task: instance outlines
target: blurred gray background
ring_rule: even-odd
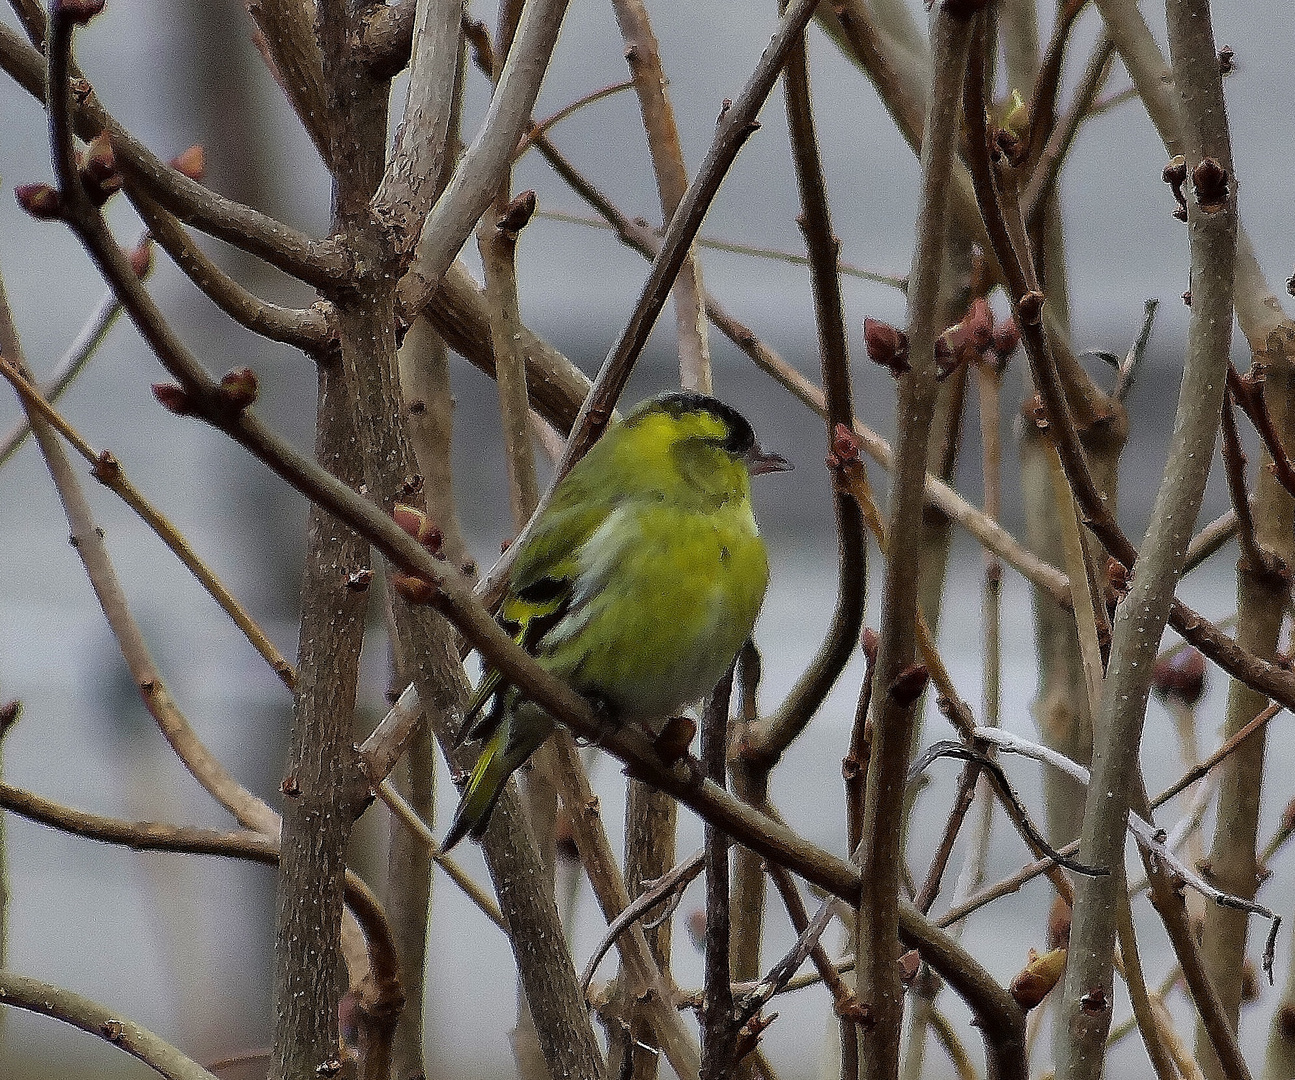
[[[81,991],[150,1026],[203,1061],[267,1044],[273,872],[260,867],[100,848],[8,817],[10,965]],[[27,711],[3,747],[6,779],[76,806],[124,817],[229,826],[227,816],[180,770],[146,715],[91,595],[39,455],[28,445],[0,475],[0,699],[21,698]],[[165,159],[195,142],[206,145],[210,185],[319,236],[328,228],[328,187],[324,172],[250,43],[250,23],[238,2],[116,0],[78,36],[78,57],[109,110]],[[1124,352],[1137,331],[1146,297],[1163,301],[1149,357],[1130,403],[1133,434],[1123,461],[1122,518],[1138,537],[1161,473],[1186,323],[1186,232],[1159,177],[1167,155],[1137,104],[1126,104],[1085,127],[1063,178],[1075,346]],[[163,372],[124,321],[64,401],[63,410],[96,447],[112,449],[136,484],[178,523],[292,658],[306,505],[223,436],[160,410],[148,388]],[[170,555],[106,490],[89,492],[124,583],[166,679],[201,735],[242,780],[276,805],[290,703],[280,684]],[[756,509],[771,543],[774,579],[758,634],[766,661],[765,703],[778,701],[821,637],[835,597],[835,545],[819,423],[713,332],[716,392],[748,413],[765,444],[794,460],[797,472],[760,482]],[[815,28],[809,42],[817,115],[843,260],[898,274],[909,269],[918,167],[865,80]],[[1235,48],[1239,70],[1226,81],[1243,215],[1270,280],[1280,289],[1292,266],[1290,24],[1285,4],[1215,3],[1217,39]],[[48,371],[103,293],[103,285],[66,229],[25,218],[10,195],[13,185],[50,178],[43,112],[23,91],[0,79],[0,268],[34,370]],[[522,307],[526,321],[592,375],[635,301],[648,265],[601,230],[536,218],[518,249]],[[504,938],[438,877],[431,933],[429,1060],[435,1076],[509,1074],[508,1022],[480,1022],[514,1007],[512,961]],[[689,166],[701,161],[723,98],[735,96],[773,31],[775,4],[650,2]],[[304,447],[310,446],[315,380],[310,361],[237,330],[161,257],[150,287],[212,372],[250,365],[261,375],[261,414]],[[776,89],[705,223],[704,234],[799,253],[802,249],[780,90]],[[790,361],[817,378],[817,347],[806,271],[785,263],[703,251],[706,286]],[[492,383],[456,358],[456,477],[465,525],[478,558],[487,564],[509,532]],[[657,221],[659,208],[634,96],[625,92],[583,110],[554,129],[553,140],[627,212]],[[839,767],[860,678],[855,666],[778,773],[774,797],[793,825],[835,851],[843,847]],[[0,1076],[149,1075],[123,1055],[46,1020],[14,1013],[1,1019]],[[626,76],[622,43],[608,3],[573,0],[537,116]],[[1036,884],[969,922],[965,942],[1005,981],[1041,941],[1047,891]],[[980,702],[979,556],[959,536],[941,644],[965,699]],[[904,299],[895,289],[845,278],[859,417],[890,438],[893,384],[863,357],[859,328],[865,314],[902,324]],[[836,1036],[824,992],[779,999],[765,1047],[783,1077],[809,1077]],[[1028,591],[1010,571],[1005,584],[1005,724],[1030,735],[1034,684]],[[1232,557],[1223,554],[1185,583],[1182,596],[1215,618],[1232,611]],[[627,396],[634,400],[674,382],[673,319],[666,316]],[[586,211],[535,154],[518,166],[514,188],[534,187],[542,210]],[[308,293],[214,242],[207,247],[257,292],[305,304]],[[1019,533],[1010,424],[1022,387],[1019,357],[1006,380],[1007,525]],[[384,647],[375,632],[366,667],[365,707],[377,716],[386,684]],[[595,768],[609,824],[620,821],[623,784],[606,758]],[[939,766],[916,827],[938,826],[953,766]],[[600,916],[586,895],[573,945],[581,964],[602,931]],[[464,131],[474,131],[488,101],[485,80],[471,70]],[[1005,834],[993,846],[990,876],[1015,870],[1025,853]],[[379,806],[366,819],[356,850],[385,850],[386,814]],[[1069,69],[1079,70],[1096,33],[1096,14],[1086,12],[1075,35]],[[969,441],[959,477],[965,495],[979,502],[978,448]],[[682,933],[676,937],[681,985],[700,982],[700,965]],[[1142,910],[1149,968],[1164,972],[1164,939]],[[1169,746],[1145,762],[1153,791],[1175,774]],[[1204,711],[1206,747],[1221,716],[1222,682],[1216,678]],[[1291,867],[1280,861],[1264,895],[1273,903],[1290,894]],[[769,920],[769,960],[791,940],[775,906]],[[1147,745],[1173,739],[1166,716],[1153,702]],[[1037,806],[1036,767],[1015,763],[1014,779]],[[140,230],[125,206],[109,214],[124,242]],[[1227,504],[1220,476],[1213,478],[1203,520]],[[700,843],[700,826],[684,812],[680,852]],[[0,429],[18,419],[17,403],[0,393]],[[1254,1017],[1242,1024],[1249,1045],[1264,1032]],[[472,14],[494,24],[493,6],[476,2]],[[1130,1043],[1122,1060],[1135,1068],[1143,1052]],[[1118,63],[1108,89],[1128,85]]]

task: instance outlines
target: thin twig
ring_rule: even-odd
[[[200,557],[182,533],[141,494],[128,479],[118,460],[108,451],[96,452],[10,362],[0,356],[0,372],[13,386],[29,409],[35,409],[91,465],[94,478],[117,494],[180,560],[225,612],[290,690],[295,686],[296,671],[252,617]]]
[[[40,1013],[76,1027],[125,1051],[168,1080],[218,1080],[213,1074],[143,1026],[79,994],[30,977],[7,971],[0,971],[0,1004]]]
[[[384,778],[377,788],[378,797],[387,805],[393,816],[426,846],[429,856],[465,894],[488,919],[507,934],[508,930],[507,924],[493,899],[471,879],[455,861],[441,851],[440,845],[429,827],[388,778]]]

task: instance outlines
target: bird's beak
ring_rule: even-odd
[[[769,473],[790,471],[795,467],[779,454],[763,452],[758,444],[752,447],[745,457],[751,475],[756,476]]]

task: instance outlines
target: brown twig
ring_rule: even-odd
[[[737,1064],[738,1026],[735,1019],[730,969],[730,935],[728,838],[709,822],[705,831],[706,918],[703,1004],[701,1014],[701,1080],[716,1080],[731,1076]],[[727,730],[733,671],[732,667],[707,701],[701,722],[702,765],[711,782],[723,788],[726,776]]]
[[[888,520],[881,630],[873,693],[873,739],[866,794],[861,869],[864,886],[856,928],[857,994],[874,1009],[878,1023],[862,1036],[860,1056],[867,1078],[884,1078],[898,1073],[903,997],[895,963],[902,839],[904,778],[912,746],[914,713],[925,679],[917,680],[917,588],[927,443],[935,395],[935,326],[949,220],[950,176],[954,160],[963,75],[976,19],[943,7],[935,20],[930,112],[922,155],[922,176],[917,238],[907,295],[908,339],[913,370],[900,378],[896,463]]]
[[[1243,566],[1259,574],[1274,571],[1271,559],[1266,557],[1257,541],[1245,476],[1246,456],[1242,447],[1235,416],[1233,395],[1230,388],[1225,394],[1222,415],[1222,455],[1229,492],[1237,522],[1237,538]]]
[[[533,145],[538,138],[545,135],[558,124],[572,115],[590,105],[621,92],[633,88],[635,84],[633,80],[624,80],[595,90],[571,102],[547,117],[538,121],[532,121],[531,126],[521,139],[512,159],[514,163]]]
[[[135,1022],[72,991],[8,971],[0,971],[0,1004],[40,1013],[76,1027],[125,1051],[168,1080],[218,1080],[213,1074],[152,1032]]]
[[[625,58],[630,68],[658,190],[663,222],[670,222],[687,191],[688,179],[674,112],[667,91],[668,84],[657,40],[642,0],[613,0],[612,4],[625,46]],[[681,385],[688,389],[710,394],[712,379],[700,263],[693,249],[686,254],[672,286],[676,316]]]
[[[153,531],[180,560],[225,612],[290,690],[295,686],[296,673],[265,632],[204,562],[177,528],[150,503],[140,493],[129,480],[117,459],[109,451],[96,452],[7,359],[0,357],[0,372],[21,396],[26,407],[35,410],[72,445],[92,467],[92,475],[102,484],[115,492]]]
[[[793,159],[802,209],[798,219],[809,253],[826,411],[828,454],[837,453],[838,427],[853,430],[854,414],[847,332],[838,269],[840,242],[834,233],[812,108],[804,34],[787,55],[784,83]],[[867,572],[863,509],[844,486],[834,482],[833,498],[838,538],[838,589],[831,622],[823,643],[778,710],[749,732],[742,753],[754,767],[770,770],[821,705],[854,651],[862,624]]]
[[[334,345],[327,304],[300,310],[281,306],[258,298],[226,274],[192,241],[178,221],[143,189],[130,189],[127,194],[154,238],[199,290],[237,323],[270,340],[283,342],[301,350],[313,358],[322,359]]]

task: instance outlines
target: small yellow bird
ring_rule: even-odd
[[[545,668],[601,707],[616,724],[668,717],[712,691],[752,632],[768,583],[768,561],[750,503],[750,476],[792,468],[784,458],[761,451],[750,424],[730,406],[702,394],[674,391],[646,400],[608,430],[560,483],[514,562],[498,622]],[[553,719],[488,670],[467,709],[461,737],[485,741],[443,845],[447,852],[466,834],[480,839],[507,780],[553,732]]]

